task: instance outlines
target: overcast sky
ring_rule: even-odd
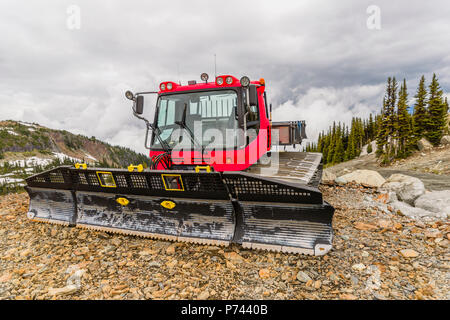
[[[309,138],[316,138],[319,131],[327,128],[334,120],[349,123],[352,116],[364,116],[380,110],[386,78],[390,76],[407,80],[411,102],[420,76],[424,74],[428,83],[433,72],[437,73],[442,87],[447,96],[450,91],[450,1],[361,1],[145,1],[36,1],[1,0],[0,5],[0,119],[23,120],[98,138],[143,152],[145,125],[131,115],[130,102],[124,98],[124,91],[156,90],[160,82],[170,80],[186,83],[204,72],[214,75],[214,54],[217,54],[217,74],[247,75],[252,79],[266,78],[268,98],[274,105],[274,120],[306,119]],[[376,25],[376,11],[373,5],[380,10],[380,24]],[[79,29],[77,23],[77,8],[80,12]]]

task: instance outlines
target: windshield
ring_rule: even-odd
[[[156,125],[159,130],[161,139],[165,141],[172,149],[179,141],[179,135],[175,134],[175,129],[177,133],[183,130],[183,135],[190,136],[190,133],[185,131],[191,131],[195,137],[195,141],[203,147],[214,145],[214,148],[228,148],[236,145],[236,131],[238,127],[238,123],[236,113],[238,98],[236,91],[232,90],[220,90],[214,91],[187,93],[167,95],[160,97],[157,104],[157,114]],[[157,148],[161,148],[160,142],[153,137],[152,147]],[[179,123],[183,123],[183,114],[186,107],[185,128]]]

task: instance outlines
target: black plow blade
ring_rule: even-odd
[[[325,254],[332,248],[332,229],[331,225],[334,208],[322,200],[322,195],[316,187],[291,183],[242,172],[213,172],[167,171],[153,170],[141,172],[130,172],[125,170],[97,168],[79,169],[63,166],[41,173],[28,178],[26,189],[30,196],[29,218],[36,221],[62,224],[97,230],[177,241],[226,246],[232,243],[238,243],[250,248],[317,255]]]

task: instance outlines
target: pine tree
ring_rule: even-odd
[[[446,124],[445,127],[444,132],[447,136],[448,135],[450,134],[450,128],[449,117],[448,113],[450,112],[449,105],[447,99],[447,97],[445,97],[443,111],[444,109],[444,115]]]
[[[392,79],[388,78],[385,97],[383,99],[383,103],[381,113],[378,119],[378,129],[376,142],[377,144],[377,151],[376,153],[377,157],[382,157],[385,153],[386,146],[388,142],[389,131],[388,130],[388,106],[387,97],[389,93],[391,84],[391,80]]]
[[[331,133],[330,143],[327,156],[327,163],[333,163],[333,157],[335,152],[336,142],[336,125],[334,121],[333,123],[333,127]]]
[[[416,98],[416,102],[414,106],[413,123],[413,136],[414,142],[416,142],[425,136],[426,131],[427,127],[427,111],[426,107],[427,93],[425,86],[425,78],[422,74],[419,84],[415,98]]]
[[[337,164],[338,163],[342,162],[344,159],[344,149],[343,144],[342,137],[340,134],[337,138],[337,143],[335,151],[333,158],[333,163]]]
[[[397,134],[398,144],[397,157],[402,158],[406,158],[409,154],[409,150],[408,139],[411,135],[410,128],[410,116],[407,110],[408,104],[408,96],[407,91],[406,80],[404,79],[400,89],[398,102],[397,107]]]
[[[443,100],[443,92],[440,87],[437,78],[435,74],[433,74],[432,82],[429,86],[428,114],[427,129],[426,135],[429,141],[435,146],[439,144],[441,139],[443,135],[443,131],[445,127],[446,123],[446,106]]]

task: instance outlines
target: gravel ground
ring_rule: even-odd
[[[337,187],[323,186],[324,197],[336,208],[334,223],[335,236],[333,250],[324,257],[301,256],[292,254],[245,250],[236,245],[226,248],[160,241],[32,222],[26,219],[28,200],[27,194],[12,194],[0,197],[0,299],[450,299],[449,255],[450,221],[415,221],[395,213],[383,213],[377,209],[367,208],[363,197],[381,198],[375,191],[356,186]]]

